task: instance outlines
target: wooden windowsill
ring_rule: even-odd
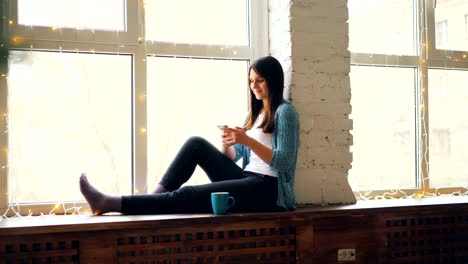
[[[112,214],[100,216],[86,215],[50,215],[6,218],[0,220],[0,236],[5,235],[36,234],[90,231],[121,230],[137,226],[154,227],[170,227],[198,225],[209,223],[217,224],[222,223],[240,223],[248,221],[263,221],[289,219],[300,221],[300,219],[309,218],[318,218],[326,216],[332,216],[362,214],[377,214],[387,211],[390,207],[393,211],[413,209],[414,210],[423,207],[445,208],[449,205],[452,209],[459,206],[465,208],[468,203],[468,196],[451,197],[439,197],[419,199],[402,199],[380,200],[359,201],[355,204],[349,205],[322,206],[312,205],[299,205],[296,211],[280,213],[260,213],[230,214],[223,216],[216,216],[212,214],[183,214],[161,215],[128,215]]]
[[[436,197],[423,198],[393,199],[369,200],[364,201],[360,200],[355,204],[346,205],[324,206],[318,206],[302,205],[298,206],[298,210],[315,211],[333,211],[354,210],[381,209],[385,210],[387,208],[402,208],[426,206],[443,205],[454,204],[464,204],[468,203],[468,196],[440,196]]]

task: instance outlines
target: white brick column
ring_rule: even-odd
[[[350,150],[352,139],[350,132],[353,121],[349,119],[351,94],[349,74],[350,70],[350,54],[348,47],[347,0],[270,0],[269,5],[270,51],[271,55],[279,59],[285,69],[285,98],[291,99],[300,116],[301,127],[300,134],[300,145],[296,175],[296,187],[297,202],[301,204],[344,204],[355,203],[356,200],[347,180],[348,171],[351,167],[352,157]]]

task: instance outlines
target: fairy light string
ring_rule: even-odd
[[[82,51],[78,48],[71,48],[72,42],[64,40],[62,27],[58,26],[52,26],[48,30],[58,33],[57,50],[59,54],[71,53],[77,53],[75,54],[87,53],[95,54],[96,49],[92,48]],[[77,206],[77,201],[69,202],[59,201],[48,206],[50,209],[48,215],[54,214],[59,211],[62,214],[71,214],[90,213],[89,210],[82,211],[82,206]],[[24,205],[16,202],[8,202],[7,208],[0,210],[0,220],[10,217],[32,216],[35,213],[30,210],[26,213],[24,211]],[[114,189],[118,188],[117,185],[117,177],[116,162],[109,145],[101,135],[100,142],[101,146],[106,152],[110,160],[113,173],[112,178],[113,180],[111,184],[114,185]],[[28,49],[24,49],[24,38],[19,36],[14,36],[10,38],[11,42],[11,46],[26,50],[33,52],[36,50],[32,40],[30,44],[26,45]],[[125,48],[125,44],[121,40],[120,33],[118,29],[115,32],[115,43],[110,44],[116,47],[115,54],[121,56],[121,50]],[[5,9],[2,17],[2,21],[6,19],[9,26],[16,26],[16,21],[9,18],[13,12],[11,5],[7,15]],[[0,200],[8,201],[9,197],[13,197],[16,188],[10,186],[9,193],[5,193],[5,198]],[[146,43],[142,36],[141,28],[139,28],[137,43],[140,45]],[[7,118],[9,114],[5,113],[1,116],[5,118],[5,125],[4,134],[8,134],[8,123]],[[136,98],[141,102],[146,101],[146,95],[142,94],[138,94]],[[79,31],[85,30],[81,28],[77,28],[73,31],[75,39],[78,39]],[[140,135],[146,135],[146,127],[140,127],[138,131]],[[91,35],[91,41],[95,42],[96,38],[94,29],[90,29]],[[94,124],[91,129],[99,136],[95,121],[89,121]],[[6,72],[1,74],[1,78],[8,79]],[[2,170],[9,170],[6,164],[1,167]],[[1,153],[8,153],[8,149],[4,148]],[[31,24],[29,27],[31,33],[34,30]],[[88,87],[88,105],[89,103],[89,89]],[[91,118],[92,114],[88,113],[88,118]],[[139,192],[138,188],[135,189],[136,193]],[[8,52],[5,47],[6,53],[8,57]],[[2,42],[1,46],[3,49],[4,45]],[[2,0],[3,5],[6,0]],[[70,33],[70,28],[66,30]],[[8,175],[5,171],[4,175]],[[2,35],[2,40],[4,39]]]
[[[426,101],[428,93],[428,70],[427,66],[428,42],[428,28],[426,23],[419,23],[419,42],[420,51],[418,73],[418,78],[419,82],[422,86],[419,90],[419,112],[418,116],[420,119],[419,126],[421,129],[420,135],[422,136],[423,144],[422,150],[419,151],[419,159],[422,163],[420,166],[421,171],[419,174],[421,178],[419,182],[422,189],[415,193],[415,198],[421,198],[425,196],[425,191],[430,186],[426,186],[429,174],[429,166],[428,162],[429,158],[429,146],[427,124],[427,112]],[[426,15],[420,7],[419,18],[427,21]]]
[[[2,203],[6,201],[8,206],[0,211],[0,221],[8,217],[14,217],[31,216],[35,214],[31,210],[26,208],[27,212],[25,214],[25,205],[17,202],[13,202],[9,201],[10,197],[15,197],[15,191],[19,188],[14,186],[10,183],[8,187],[9,193],[5,193],[5,196],[1,199]],[[70,214],[80,214],[81,213],[82,206],[77,206],[77,201],[68,202],[62,201],[58,201],[46,207],[51,208],[47,215],[53,215],[57,212],[67,215]],[[61,55],[63,50],[62,29],[59,27],[52,27],[49,29],[53,32],[59,31],[58,51]],[[23,43],[24,38],[15,36],[11,38],[11,43],[13,47],[20,47]],[[2,113],[2,117],[4,120],[5,126],[3,136],[8,133],[8,113]],[[28,48],[22,50],[28,50],[32,53],[35,52],[34,48],[33,39],[29,44],[25,45]],[[1,149],[1,154],[6,156],[0,160],[8,160],[7,154],[9,153],[7,147],[6,147]],[[2,175],[7,175],[9,167],[7,164],[1,166],[2,171]],[[2,42],[1,46],[2,50],[2,56],[8,56],[8,52],[6,47]],[[6,71],[2,71],[1,76],[4,80],[1,81],[5,83],[8,79]],[[2,69],[5,69],[7,59],[6,57],[2,59]],[[8,25],[13,26],[15,25],[15,21],[8,19]],[[77,47],[75,50],[76,54],[81,53]],[[2,17],[3,21],[7,17],[4,13]],[[117,53],[119,53],[119,49],[121,45],[117,45]],[[112,155],[108,151],[108,155],[112,160]],[[90,52],[94,53],[94,48],[92,48]],[[89,213],[89,209],[83,212],[85,213]],[[94,40],[94,30],[92,30],[93,38]],[[56,119],[61,119],[59,115]],[[75,33],[80,29],[76,29]],[[32,81],[32,77],[28,80]],[[104,145],[107,144],[100,142]],[[32,32],[32,26],[30,26]],[[61,114],[56,112],[55,114]],[[41,215],[45,215],[42,212]]]
[[[424,143],[425,147],[419,152],[419,159],[427,163],[420,167],[424,170],[420,172],[421,178],[419,181],[421,189],[410,195],[404,190],[399,189],[389,190],[380,195],[373,195],[371,191],[364,191],[356,193],[359,200],[383,199],[393,198],[397,196],[403,199],[408,198],[422,198],[447,195],[468,195],[468,191],[459,190],[449,194],[441,194],[436,187],[431,193],[431,187],[426,185],[429,181],[429,165],[427,162],[429,159],[428,140],[428,136],[423,136]],[[419,82],[422,86],[419,90],[419,118],[421,133],[422,135],[428,135],[428,129],[426,124],[427,112],[426,106],[427,104],[428,82],[427,75],[427,51],[428,47],[427,38],[428,27],[419,22],[419,42],[418,44],[421,50],[418,65],[418,78]],[[59,211],[66,215],[70,215],[89,213],[89,210],[82,211],[83,207],[78,205],[76,201],[70,202],[59,201],[50,206],[48,215],[52,215]],[[9,203],[4,211],[0,213],[0,221],[8,217],[27,217],[35,214],[30,209],[25,215],[21,209],[21,204],[17,203]],[[65,43],[63,36],[62,28],[54,26],[49,29],[54,32],[58,31],[59,38],[56,49],[60,54],[64,49]],[[147,41],[143,37],[143,32],[139,28],[137,43],[142,44],[150,56],[155,56],[157,50],[149,50],[156,46],[151,44],[151,48],[146,48]],[[12,13],[10,5],[9,11],[4,11],[2,15],[2,25],[7,24],[14,27],[16,21],[9,19]],[[101,141],[102,146],[106,151],[112,161],[112,170],[116,172],[115,161],[109,146],[105,141]],[[114,32],[117,39],[116,50],[116,55],[120,55],[125,45],[120,44],[120,35],[118,30]],[[8,133],[8,113],[1,113],[1,116],[4,120],[5,126],[2,130],[4,134]],[[237,55],[237,51],[227,48],[221,47],[219,52],[228,54]],[[20,37],[12,37],[11,41],[13,45],[20,45],[24,40]],[[137,102],[146,102],[146,94],[137,94]],[[7,72],[1,72],[1,77],[4,83],[8,80]],[[147,133],[147,128],[141,127],[136,130],[142,135]],[[423,8],[419,8],[419,17],[423,19],[425,15]],[[32,41],[28,47],[32,53],[35,49],[35,45]],[[8,155],[8,148],[4,147],[2,150],[2,155]],[[95,47],[83,52],[95,54]],[[462,59],[451,56],[451,62],[456,62]],[[322,175],[321,180],[322,186],[326,181],[326,175]],[[2,170],[7,170],[9,165],[3,164],[0,168]],[[95,40],[95,30],[92,28],[92,39]],[[76,28],[75,31],[75,38],[81,29]],[[4,43],[0,43],[0,49],[5,50]],[[468,55],[464,53],[461,58],[466,59]],[[447,65],[446,70],[455,67]],[[144,9],[147,2],[142,0]],[[76,54],[80,53],[79,49],[75,49]],[[114,179],[118,176],[114,173],[113,177]],[[2,52],[1,56],[8,56]],[[178,44],[173,42],[174,47]],[[16,190],[10,190],[11,193]],[[9,196],[8,192],[5,196]]]

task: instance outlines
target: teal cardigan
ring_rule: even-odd
[[[298,115],[293,106],[289,103],[282,103],[277,109],[275,115],[275,126],[272,135],[272,144],[273,156],[269,166],[278,173],[278,196],[277,205],[289,211],[295,209],[294,179],[299,141],[299,120]],[[237,161],[241,158],[243,158],[243,163],[242,168],[245,168],[250,161],[249,159],[251,150],[243,145],[237,143],[234,147],[236,154],[234,161]]]

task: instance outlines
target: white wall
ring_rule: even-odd
[[[270,50],[271,55],[279,59],[285,70],[285,97],[291,100],[299,114],[301,123],[299,156],[296,172],[296,187],[297,202],[301,204],[344,204],[355,203],[356,200],[347,180],[348,171],[351,167],[352,157],[350,150],[352,139],[350,132],[353,121],[349,119],[351,94],[349,74],[350,70],[350,53],[348,49],[348,20],[347,0],[270,0],[269,4]]]

